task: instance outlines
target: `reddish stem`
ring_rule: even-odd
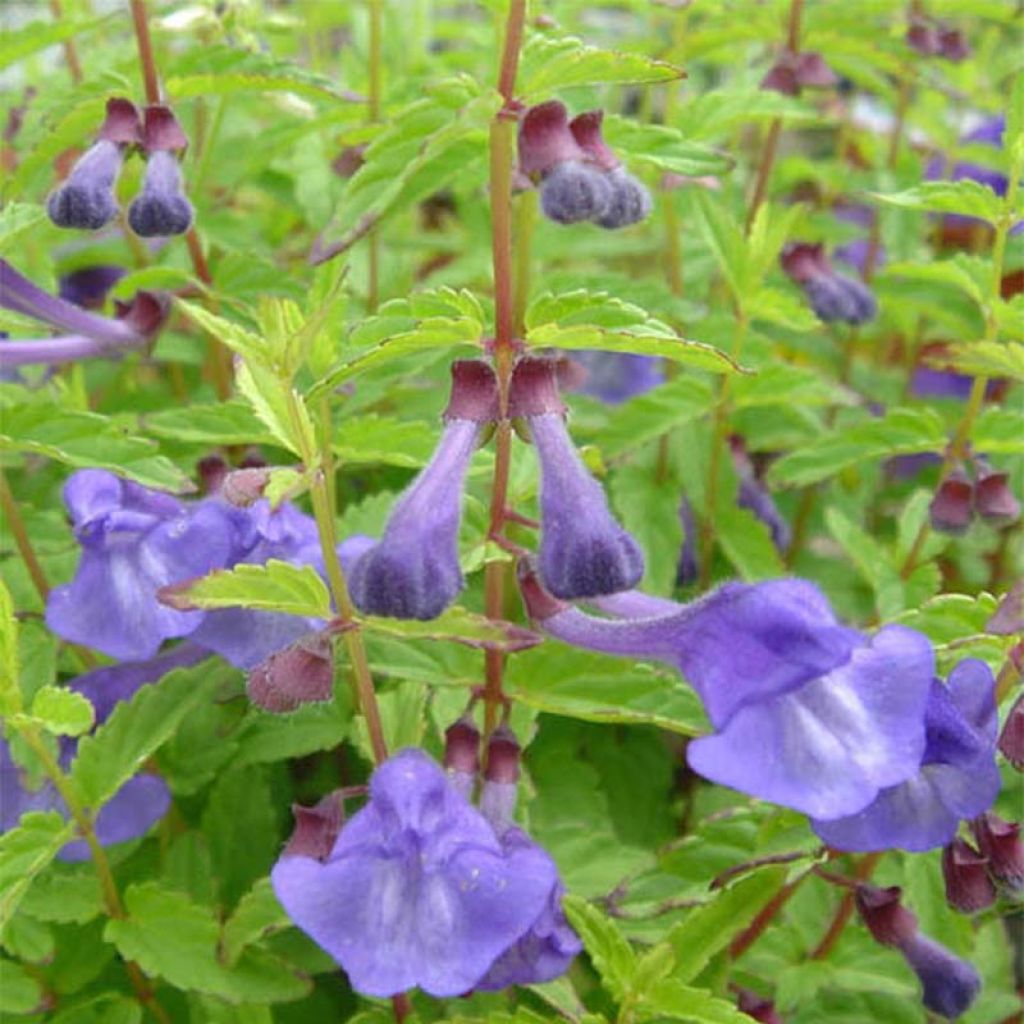
[[[824,959],[831,953],[854,912],[855,904],[855,889],[848,889],[844,894],[835,914],[822,940],[810,955],[811,959]],[[858,882],[864,882],[870,877],[882,857],[882,852],[867,854],[859,863],[855,871],[855,877]]]
[[[152,46],[145,0],[130,0],[131,9],[139,56],[147,104],[159,104],[161,100],[159,83]]]
[[[737,959],[753,945],[792,896],[805,876],[801,876],[792,882],[783,885],[775,896],[758,914],[747,928],[736,937],[730,945],[729,950],[730,955],[733,959]]]

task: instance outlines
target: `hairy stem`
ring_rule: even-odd
[[[50,588],[43,569],[36,554],[16,501],[4,474],[0,470],[0,506],[13,537],[16,546],[32,582],[44,605],[47,600]]]
[[[502,416],[497,430],[495,467],[490,508],[489,537],[501,536],[506,516],[511,440],[511,429],[506,417],[509,382],[514,361],[516,313],[512,237],[512,174],[516,126],[513,102],[526,10],[526,0],[509,0],[498,84],[504,103],[490,127],[490,193],[492,224],[492,252],[495,304],[494,362],[498,380]],[[497,726],[499,710],[503,704],[503,654],[488,649],[485,653],[485,735]],[[502,561],[490,561],[485,568],[485,613],[490,620],[502,618],[506,563]]]
[[[741,957],[760,937],[793,895],[805,876],[801,876],[793,881],[783,885],[772,899],[757,915],[748,927],[737,936],[730,945],[729,950],[730,956],[734,959]]]
[[[147,104],[159,104],[161,100],[159,81],[150,37],[146,0],[130,0],[130,4]]]

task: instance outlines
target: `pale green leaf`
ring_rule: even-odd
[[[527,629],[507,622],[490,620],[481,615],[457,606],[448,609],[435,619],[427,621],[368,616],[360,618],[361,627],[369,632],[406,639],[422,639],[458,642],[466,646],[504,651],[520,651],[539,643],[541,637]]]
[[[897,193],[874,193],[874,198],[891,205],[917,210],[973,216],[995,223],[1001,218],[1005,202],[989,187],[971,179],[964,178],[957,181],[929,181]]]
[[[614,922],[603,914],[595,907],[579,897],[569,894],[564,897],[563,905],[566,915],[583,942],[605,988],[620,1003],[632,990],[637,967],[636,955]]]
[[[0,836],[0,928],[6,927],[34,878],[47,868],[61,848],[74,837],[74,825],[55,811],[34,811],[23,815],[18,825]]]
[[[1006,342],[979,341],[975,342],[951,344],[929,362],[942,368],[950,368],[971,376],[1004,377],[1024,382],[1024,342]]]
[[[94,714],[93,707],[85,696],[72,690],[47,684],[37,691],[32,701],[31,714],[45,730],[55,735],[79,736],[91,729],[94,722]]]
[[[19,684],[18,627],[11,595],[4,581],[0,578],[0,714],[11,715],[20,710],[22,700]]]
[[[686,986],[674,979],[662,979],[644,994],[644,1008],[657,1016],[699,1024],[749,1024],[751,1018],[732,1003],[715,996],[709,991]]]

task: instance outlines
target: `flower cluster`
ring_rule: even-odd
[[[782,50],[760,84],[760,89],[779,92],[789,96],[798,96],[803,88],[828,88],[838,84],[838,78],[819,53],[810,51],[794,52],[787,48]]]
[[[1000,786],[995,764],[995,712],[992,674],[981,661],[962,661],[945,685],[934,678],[934,656],[927,637],[900,626],[886,626],[870,638],[839,623],[822,594],[809,582],[790,578],[751,585],[729,583],[687,606],[629,591],[592,602],[612,618],[593,617],[550,596],[529,564],[522,565],[520,582],[529,615],[547,634],[584,649],[665,661],[679,669],[701,698],[714,732],[688,744],[687,758],[694,771],[715,782],[808,814],[817,833],[833,847],[852,850],[931,849],[951,841],[961,819],[979,815],[993,803]]]
[[[602,136],[603,111],[582,112],[570,121],[565,105],[553,100],[529,108],[520,121],[518,143],[518,167],[522,175],[540,184],[541,209],[549,219],[562,224],[589,221],[607,229],[615,229],[638,223],[649,215],[652,205],[648,191],[637,179],[627,172]]]
[[[1005,528],[1020,518],[1020,505],[1010,489],[1008,473],[993,470],[985,459],[978,457],[973,460],[974,476],[973,482],[962,464],[952,469],[940,483],[928,508],[932,529],[954,535],[961,535],[968,530],[976,514],[996,528]]]
[[[434,457],[396,502],[379,541],[367,547],[354,561],[351,576],[352,601],[364,613],[431,620],[453,602],[463,585],[457,545],[463,484],[471,454],[499,416],[497,382],[491,366],[481,360],[464,360],[452,364],[452,393],[445,415],[446,425]],[[513,369],[508,400],[508,414],[536,446],[541,472],[541,572],[548,589],[562,598],[582,598],[609,594],[634,586],[643,574],[643,557],[637,542],[613,519],[602,488],[586,469],[565,427],[565,409],[558,392],[558,363],[553,360],[521,356]]]
[[[916,11],[912,16],[905,37],[908,45],[922,56],[936,56],[954,62],[960,62],[970,56],[971,49],[963,33],[946,22],[930,18]]]
[[[476,776],[479,735],[464,719],[449,731],[448,775],[420,749],[401,750],[378,767],[371,778],[368,803],[342,826],[333,800],[299,812],[296,832],[271,873],[274,891],[291,919],[342,966],[354,990],[370,996],[391,996],[416,986],[439,998],[549,980],[563,973],[581,947],[560,909],[562,885],[551,857],[511,822],[519,749],[505,729],[491,739],[479,811],[468,800]]]
[[[114,97],[107,102],[105,119],[93,144],[73,166],[68,177],[49,196],[46,204],[49,217],[57,227],[97,231],[115,218],[119,208],[114,188],[125,159],[136,148],[145,154],[146,166],[141,192],[128,207],[128,221],[133,231],[141,237],[161,237],[186,233],[193,221],[193,209],[183,192],[179,156],[187,146],[187,140],[171,109],[161,104],[149,104],[141,114],[131,100]]]
[[[853,325],[862,324],[874,318],[877,312],[877,302],[869,288],[861,282],[836,272],[825,254],[822,244],[795,242],[785,246],[780,258],[781,265],[787,276],[802,288],[815,314],[826,323],[843,321]]]
[[[1024,887],[1024,844],[1020,839],[1020,824],[1006,822],[991,812],[987,812],[970,822],[977,848],[958,836],[944,849],[942,865],[948,903],[955,909],[963,913],[971,914],[985,909],[994,903],[1000,888],[1012,896],[1017,896]]]

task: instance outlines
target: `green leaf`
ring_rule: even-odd
[[[180,442],[217,445],[273,444],[274,439],[253,412],[250,405],[236,398],[222,403],[168,408],[144,415],[144,425],[148,433]]]
[[[221,958],[227,967],[234,966],[245,948],[269,934],[290,927],[291,921],[274,894],[269,878],[262,878],[242,897],[230,918],[225,922],[220,946]]]
[[[581,939],[606,989],[618,1002],[622,1002],[632,990],[637,968],[637,959],[631,947],[614,922],[600,912],[597,908],[576,896],[567,893],[563,900],[563,907],[567,917]]]
[[[881,621],[887,621],[904,610],[907,603],[907,596],[904,582],[890,552],[869,533],[854,523],[833,505],[826,510],[825,518],[829,531],[842,548],[861,576],[871,587],[875,596],[875,606]]]
[[[506,690],[518,700],[541,711],[599,723],[649,724],[687,736],[699,735],[707,730],[707,723],[698,698],[674,672],[642,663],[593,654],[584,654],[552,641],[510,660],[507,671]]]
[[[3,957],[0,961],[0,1012],[7,1014],[27,1014],[44,1009],[46,1002],[40,982],[22,965]]]
[[[700,1024],[749,1024],[751,1018],[731,1003],[714,996],[710,991],[688,987],[673,979],[663,979],[655,984],[644,996],[643,1005],[646,1010],[660,1016]]]
[[[176,492],[194,490],[192,483],[172,462],[156,453],[156,445],[151,441],[131,436],[107,417],[94,413],[61,408],[42,402],[25,405],[3,407],[1,416],[0,451],[14,451],[38,454],[77,468],[97,468],[106,469],[149,487]]]
[[[65,820],[57,811],[32,811],[23,815],[18,825],[0,836],[0,929],[6,927],[34,878],[47,868],[61,848],[74,837],[75,829],[73,823]]]
[[[743,579],[750,582],[774,578],[785,574],[785,566],[772,540],[769,528],[748,509],[741,508],[733,501],[721,500],[721,495],[716,507],[714,521],[715,537],[722,550]]]
[[[993,454],[1024,454],[1024,413],[1010,408],[990,407],[980,413],[971,430],[971,441],[978,450]]]
[[[714,957],[729,945],[732,940],[750,924],[763,907],[776,895],[787,874],[784,868],[773,867],[759,870],[718,891],[708,903],[691,911],[686,918],[672,929],[666,938],[674,950],[675,964],[672,975],[677,982],[686,983],[700,975]]]
[[[207,662],[193,668],[173,671],[157,683],[144,686],[128,701],[119,702],[112,714],[93,734],[80,740],[76,758],[72,765],[71,779],[88,805],[95,809],[101,807],[176,731],[180,722],[205,700],[220,680],[218,673],[211,671]]]
[[[833,383],[809,368],[791,365],[771,364],[757,369],[754,374],[736,377],[732,382],[731,405],[734,409],[741,409],[770,406],[798,405],[802,407],[811,406],[853,405],[858,400],[851,392]]]
[[[46,214],[42,205],[12,202],[4,205],[0,212],[0,254],[7,254],[12,244],[21,234],[34,228],[46,219]]]
[[[21,909],[23,913],[39,921],[67,923],[84,923],[93,919],[103,912],[103,896],[97,875],[91,865],[87,866],[84,873],[80,870],[75,873],[58,871],[56,867],[64,867],[58,863],[54,868],[36,877],[22,900]]]
[[[335,702],[319,702],[304,704],[292,712],[284,714],[269,713],[255,707],[251,709],[236,733],[238,748],[234,759],[236,764],[251,764],[303,757],[320,750],[328,750],[339,746],[347,737],[351,723],[351,710]]]
[[[289,1001],[307,995],[309,982],[290,970],[278,959],[251,947],[245,949],[233,967],[225,966],[217,957],[221,929],[212,911],[196,904],[184,893],[162,889],[156,882],[130,885],[124,895],[126,918],[108,920],[103,937],[115,945],[124,958],[134,961],[148,974],[160,977],[179,989],[218,996],[232,1003]]]
[[[225,318],[210,312],[199,304],[177,298],[176,303],[185,315],[192,320],[207,333],[217,339],[232,351],[246,359],[270,366],[272,356],[271,348],[265,338]]]
[[[884,271],[885,275],[912,279],[928,283],[939,282],[953,286],[971,298],[979,308],[984,308],[986,303],[986,291],[992,274],[990,261],[958,254],[955,258],[927,263],[898,263],[887,266]]]
[[[78,736],[90,731],[94,722],[94,710],[87,698],[79,693],[69,689],[50,685],[46,685],[36,692],[31,707],[31,716],[37,719],[42,727],[54,735]]]
[[[941,451],[947,443],[945,426],[939,413],[933,409],[892,408],[881,418],[868,420],[825,435],[779,460],[769,471],[769,481],[782,486],[802,486],[820,481],[851,465],[894,455]]]
[[[753,290],[750,260],[744,235],[741,227],[726,208],[721,198],[701,191],[696,191],[692,197],[698,225],[726,280],[735,301],[742,305]]]
[[[106,14],[100,17],[81,19],[70,18],[65,15],[54,21],[35,21],[14,29],[8,21],[0,38],[0,70],[4,70],[14,63],[42,50],[70,39],[80,39],[112,18],[113,14]]]
[[[635,84],[650,84],[673,81],[686,76],[683,70],[668,63],[639,54],[604,50],[584,44],[580,39],[572,37],[554,39],[534,34],[524,48],[518,94],[523,98],[538,100],[567,88],[592,85]]]
[[[722,175],[731,170],[736,162],[730,156],[686,140],[682,133],[674,128],[631,120],[617,115],[607,115],[602,124],[603,136],[625,164],[648,163],[655,167],[675,174],[691,176]]]
[[[1005,342],[977,341],[950,345],[929,361],[940,368],[952,368],[962,373],[974,376],[1005,377],[1024,382],[1024,342]]]
[[[448,609],[434,620],[425,621],[366,616],[360,618],[361,627],[369,632],[406,639],[426,639],[440,641],[454,641],[470,647],[503,651],[520,651],[540,643],[540,637],[528,629],[506,622],[494,621],[457,606]]]
[[[242,607],[319,618],[331,618],[330,594],[322,579],[312,566],[300,566],[274,559],[262,565],[243,563],[230,570],[217,570],[202,578],[163,588],[160,593],[164,603],[180,610]]]
[[[333,447],[341,462],[347,466],[379,464],[418,468],[428,463],[436,441],[436,432],[433,425],[420,421],[403,420],[396,417],[370,414],[362,416],[346,417],[339,425],[334,438]]]
[[[257,416],[267,427],[279,443],[301,459],[309,458],[315,450],[315,432],[306,405],[285,379],[255,361],[242,360],[236,370],[236,380],[239,390],[248,400]]]
[[[992,189],[973,180],[967,178],[956,181],[938,181],[924,182],[912,188],[896,193],[874,193],[874,198],[891,205],[918,210],[974,216],[995,223],[1003,216],[1004,202]]]
[[[0,714],[8,717],[21,709],[22,700],[19,684],[18,627],[11,595],[4,581],[0,578]]]

